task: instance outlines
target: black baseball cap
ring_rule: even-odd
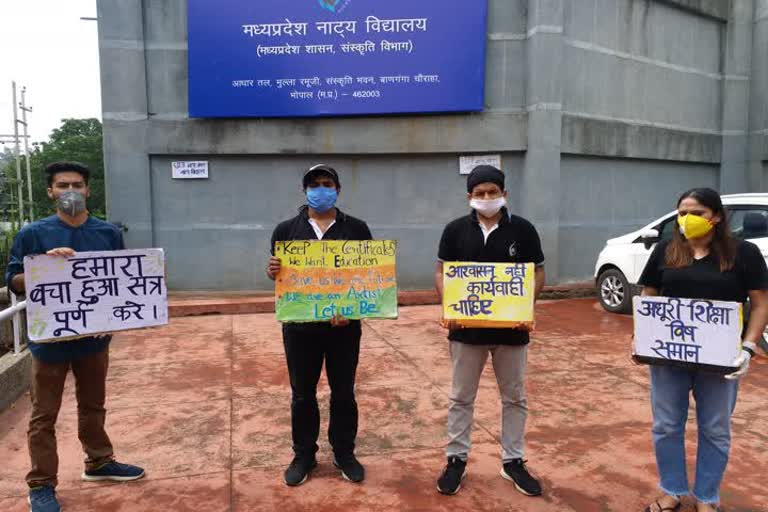
[[[338,173],[333,167],[325,164],[318,164],[309,168],[305,173],[303,177],[303,188],[307,188],[314,177],[323,174],[329,175],[334,182],[337,188],[341,188]]]

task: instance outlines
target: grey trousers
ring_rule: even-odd
[[[502,462],[506,463],[513,459],[522,458],[524,451],[524,432],[528,411],[524,380],[527,361],[527,346],[485,345],[472,345],[451,341],[450,348],[453,370],[452,387],[448,417],[448,433],[449,441],[445,452],[448,457],[456,456],[466,462],[471,446],[471,432],[473,424],[474,404],[481,375],[490,352],[494,371],[501,396],[502,408]]]

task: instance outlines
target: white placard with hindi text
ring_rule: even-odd
[[[41,255],[24,257],[25,283],[27,298],[27,324],[29,339],[35,342],[59,341],[98,334],[163,325],[168,324],[168,310],[163,249],[145,249],[115,251],[81,252],[70,258]]]
[[[743,321],[741,303],[730,302],[660,297],[634,297],[633,302],[635,345],[636,354],[641,361],[651,364],[658,363],[685,365],[706,365],[732,369],[732,363],[741,350],[741,336]]]
[[[496,167],[497,169],[501,169],[501,154],[490,154],[488,155],[474,155],[460,156],[459,161],[460,175],[468,175],[476,167],[480,165],[490,165]]]
[[[209,166],[208,161],[174,161],[172,164],[172,179],[209,179]]]

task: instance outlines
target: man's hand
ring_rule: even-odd
[[[747,374],[750,362],[756,348],[755,344],[751,342],[744,342],[742,345],[742,350],[732,364],[732,366],[740,368],[737,371],[725,376],[726,379],[733,380],[740,378]]]
[[[463,328],[459,324],[457,320],[453,319],[446,319],[442,316],[439,323],[442,327],[449,330],[457,330]]]
[[[20,294],[25,294],[25,278],[24,273],[20,273],[12,277],[11,283],[11,289],[15,291]]]
[[[274,281],[279,273],[281,269],[281,261],[278,257],[271,256],[266,271],[269,278]]]
[[[350,320],[347,319],[340,315],[334,315],[336,316],[332,317],[330,322],[331,326],[335,328],[338,327],[344,327],[350,324]]]
[[[61,248],[56,248],[49,250],[46,254],[50,256],[54,256],[68,258],[73,257],[77,254],[73,249],[66,247],[59,247]]]

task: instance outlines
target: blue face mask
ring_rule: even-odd
[[[320,213],[325,213],[335,206],[338,196],[337,190],[335,188],[331,188],[319,186],[314,188],[308,188],[306,192],[308,204],[312,209]]]

